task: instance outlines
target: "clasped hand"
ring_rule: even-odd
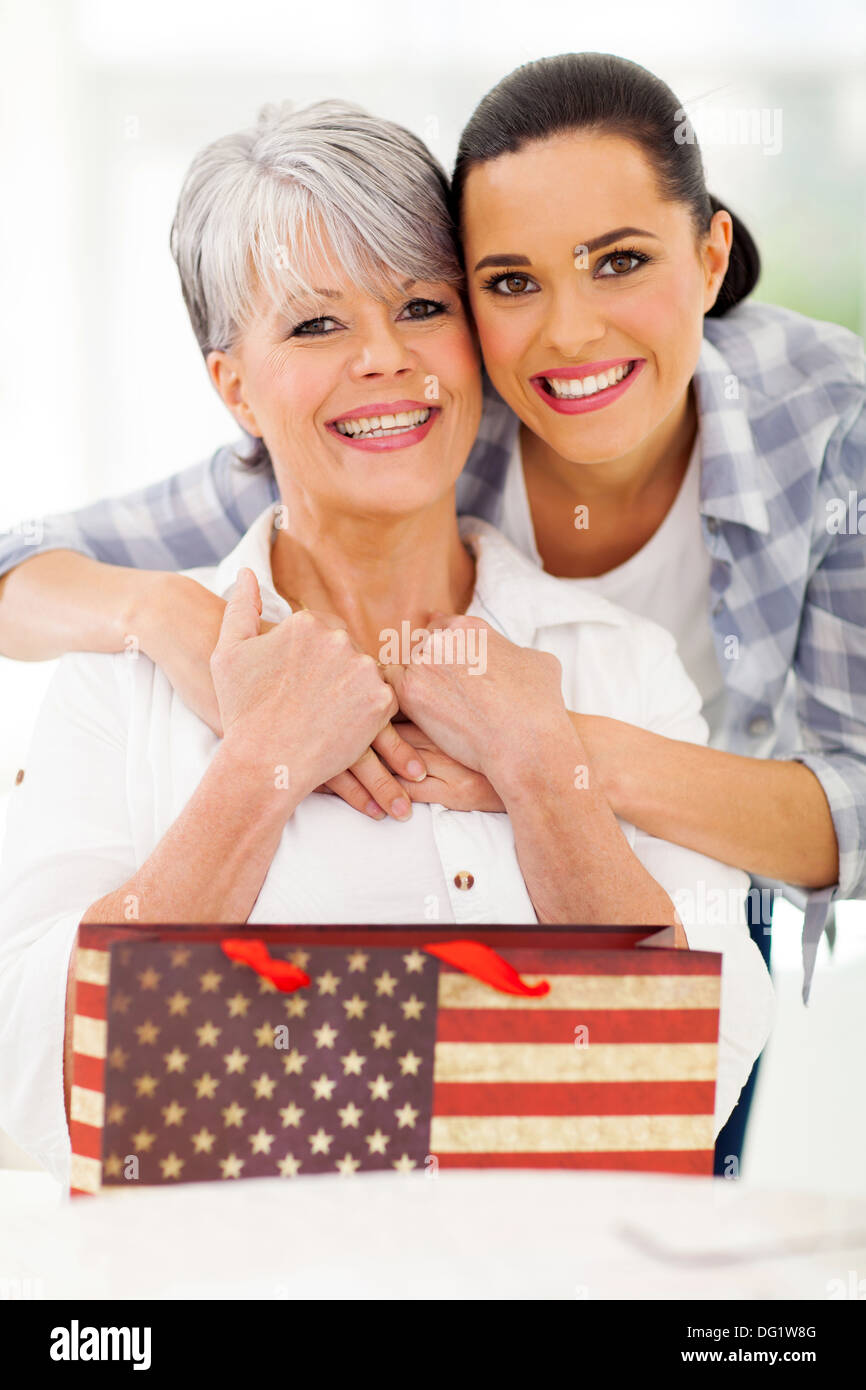
[[[244,569],[226,606],[210,666],[221,732],[260,762],[290,768],[295,804],[313,790],[329,790],[368,815],[381,819],[387,810],[400,820],[411,814],[409,800],[440,803],[454,809],[504,810],[502,788],[535,751],[549,730],[567,726],[559,663],[554,656],[515,645],[478,618],[433,614],[424,642],[415,644],[409,666],[382,666],[355,646],[344,623],[334,615],[304,610],[263,631],[260,590],[252,571]],[[454,634],[475,628],[481,636],[482,663],[453,658],[469,644],[454,643]],[[520,728],[515,728],[514,709],[520,708]],[[393,723],[399,713],[406,722]]]

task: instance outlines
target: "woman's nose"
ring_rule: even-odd
[[[564,288],[551,299],[548,313],[542,328],[542,339],[546,347],[564,357],[577,358],[594,344],[603,340],[607,332],[607,325],[591,293],[586,294],[582,285],[574,284]]]
[[[352,374],[361,377],[395,375],[413,369],[413,356],[397,326],[390,323],[378,323],[365,329],[352,364]]]

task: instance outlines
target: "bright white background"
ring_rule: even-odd
[[[570,49],[613,51],[642,63],[663,76],[697,119],[704,108],[781,110],[782,150],[768,157],[759,146],[704,145],[710,189],[729,200],[756,234],[766,265],[758,296],[862,330],[866,324],[866,13],[861,0],[829,0],[819,7],[790,0],[733,0],[712,7],[628,0],[602,6],[552,0],[533,6],[511,0],[378,0],[374,3],[204,0],[7,0],[0,8],[0,301],[0,527],[145,484],[200,459],[236,433],[210,388],[183,308],[167,243],[174,202],[189,158],[207,141],[252,121],[263,101],[289,97],[298,104],[335,95],[356,100],[413,128],[449,166],[461,126],[482,94],[520,61]],[[798,913],[783,903],[773,941],[780,1018],[764,1064],[746,1159],[748,1176],[764,1184],[858,1191],[866,1186],[862,1001],[866,995],[866,908],[842,906],[835,959],[829,964],[825,944],[809,1010],[799,1006]],[[24,758],[33,717],[51,668],[0,662],[0,801]]]

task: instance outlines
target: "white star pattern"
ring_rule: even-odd
[[[320,944],[306,948],[271,947],[275,957],[293,961],[310,976],[310,984],[290,992],[280,991],[242,962],[227,962],[218,943],[193,941],[183,947],[158,941],[129,952],[129,968],[114,978],[117,956],[113,957],[106,1076],[118,1078],[114,1091],[106,1089],[105,1112],[112,1139],[104,1169],[106,1180],[120,1184],[123,1153],[138,1153],[145,1181],[171,1183],[278,1175],[283,1178],[325,1173],[350,1176],[368,1171],[419,1172],[430,1147],[430,1120],[437,1013],[438,963],[422,951],[377,944],[364,950]],[[126,999],[127,1016],[111,1002]],[[169,951],[186,953],[172,963]]]
[[[376,992],[378,996],[392,996],[398,983],[397,979],[386,970],[374,981]]]
[[[311,1153],[315,1154],[319,1153],[328,1154],[330,1145],[333,1141],[333,1136],[329,1135],[320,1127],[318,1131],[310,1136]]]
[[[336,1039],[338,1035],[337,1030],[326,1023],[319,1028],[315,1030],[313,1035],[316,1040],[316,1044],[317,1048],[333,1048]]]
[[[314,1096],[316,1100],[330,1100],[337,1083],[335,1080],[331,1079],[323,1072],[322,1075],[311,1083]]]

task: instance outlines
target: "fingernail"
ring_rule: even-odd
[[[419,760],[413,759],[407,765],[407,771],[410,777],[419,781],[423,779],[426,775],[426,770]]]
[[[390,809],[392,816],[399,820],[404,820],[409,818],[411,814],[411,807],[409,801],[404,797],[399,797],[393,802]]]
[[[375,819],[380,820],[386,817],[386,812],[371,798],[368,802],[365,808],[365,813]]]

